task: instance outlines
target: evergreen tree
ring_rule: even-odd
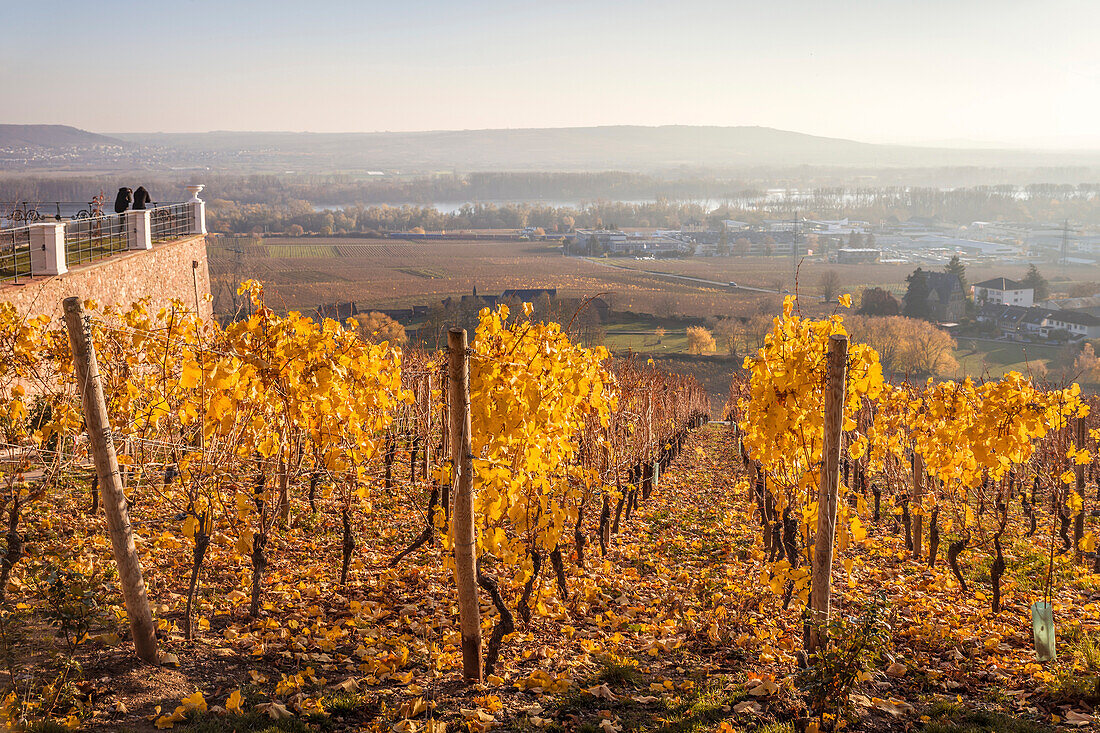
[[[1034,291],[1034,301],[1039,302],[1047,299],[1049,295],[1049,285],[1046,279],[1040,273],[1035,265],[1031,263],[1025,277],[1022,282],[1025,288],[1032,288]]]
[[[907,277],[907,290],[904,300],[903,314],[910,318],[928,319],[928,308],[927,299],[930,291],[926,275],[919,266],[912,274]]]
[[[945,269],[946,272],[957,276],[965,298],[969,298],[968,287],[965,266],[961,261],[957,253],[951,259]]]

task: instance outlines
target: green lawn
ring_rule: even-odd
[[[1029,372],[1029,361],[1032,372],[1036,369],[1036,364],[1040,363],[1045,367],[1051,367],[1051,362],[1057,359],[1062,347],[1047,345],[981,341],[962,337],[957,340],[959,347],[953,352],[960,366],[958,376],[997,378],[1010,371]],[[607,326],[604,344],[609,350],[618,353],[630,350],[640,353],[661,354],[687,354],[687,344],[686,331],[682,329],[668,328],[659,345],[654,334],[655,324],[632,322]]]
[[[670,354],[687,352],[686,328],[667,328],[659,343],[655,334],[656,324],[642,321],[611,324],[606,327],[606,336],[603,344],[612,352],[623,352],[629,350],[642,353]]]
[[[979,341],[961,337],[957,340],[958,346],[955,352],[962,374],[974,377],[999,377],[1010,371],[1018,371],[1027,375],[1030,361],[1032,369],[1037,361],[1047,367],[1058,355],[1062,347],[1020,343]]]

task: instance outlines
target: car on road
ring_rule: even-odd
[[[732,288],[736,288],[738,287],[737,283],[733,281],[729,281],[728,286],[728,287]]]

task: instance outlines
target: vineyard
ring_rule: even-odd
[[[710,398],[696,381],[573,343],[567,325],[531,321],[531,310],[483,309],[476,332],[451,331],[448,350],[429,354],[361,340],[353,328],[268,309],[261,284],[245,282],[253,316],[221,328],[178,305],[155,313],[143,302],[120,307],[68,301],[65,325],[22,316],[0,303],[0,510],[7,530],[0,560],[0,720],[16,729],[367,730],[440,733],[447,730],[1034,730],[1049,726],[1091,726],[1100,695],[1100,570],[1095,541],[1100,494],[1094,446],[1100,426],[1077,386],[1038,385],[1015,372],[991,382],[887,383],[875,350],[846,339],[842,317],[803,318],[789,298],[761,349],[732,380],[724,424],[708,424]]]

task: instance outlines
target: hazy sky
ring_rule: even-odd
[[[872,141],[1100,142],[1100,0],[800,0],[633,2],[550,0],[525,1],[163,0],[17,2],[2,0],[4,30],[0,44],[0,122],[65,123],[99,132],[241,130],[363,131],[641,124],[758,125]]]

